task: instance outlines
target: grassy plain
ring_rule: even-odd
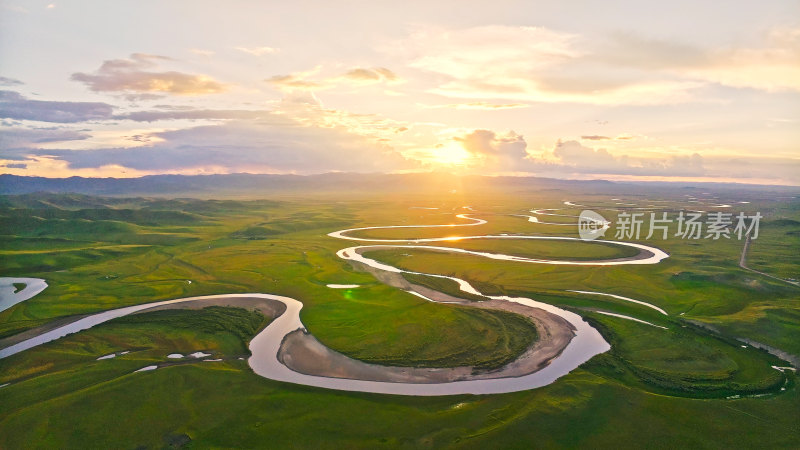
[[[468,280],[482,292],[527,296],[575,311],[593,322],[613,347],[549,387],[506,395],[416,398],[335,392],[274,382],[255,376],[238,357],[246,353],[243,343],[254,331],[255,316],[227,310],[165,311],[119,320],[0,361],[0,398],[0,448],[48,447],[81,448],[89,439],[101,447],[157,447],[187,444],[198,447],[251,447],[274,446],[376,448],[381,446],[546,447],[594,446],[796,447],[800,440],[795,421],[800,409],[794,374],[769,367],[787,363],[735,340],[741,336],[800,355],[800,289],[738,268],[742,240],[684,240],[671,235],[668,240],[638,240],[665,250],[672,256],[658,265],[586,267],[525,264],[411,249],[370,252],[369,256],[415,271],[455,276]],[[50,284],[44,292],[0,314],[0,338],[59,318],[169,298],[233,292],[266,292],[294,297],[305,303],[301,318],[311,333],[327,346],[356,358],[376,363],[422,365],[496,364],[520,352],[520,342],[532,339],[514,317],[431,303],[383,285],[338,259],[334,252],[352,243],[325,236],[329,232],[349,227],[467,222],[453,218],[469,204],[488,224],[461,228],[369,230],[358,235],[387,238],[411,238],[487,234],[576,235],[574,227],[540,225],[502,214],[523,214],[533,207],[562,208],[564,199],[613,209],[609,196],[551,191],[506,197],[486,194],[384,198],[284,198],[280,202],[264,200],[115,199],[43,194],[3,198],[0,214],[0,275],[42,277]],[[749,260],[754,268],[788,278],[797,273],[798,202],[751,199],[741,210],[766,214]],[[631,256],[624,249],[607,245],[545,241],[467,240],[433,244],[534,257],[586,259]],[[224,362],[183,364],[144,373],[130,372],[172,354],[206,349],[228,358]],[[669,316],[627,301],[565,292],[571,289],[607,292],[646,301],[667,310]],[[626,314],[664,327],[669,330],[598,314],[596,310]],[[455,289],[439,279],[415,280],[451,294]],[[95,361],[99,355],[130,348],[142,350],[109,360]],[[674,196],[663,206],[675,212],[685,201]],[[328,289],[328,283],[361,285],[354,289]],[[608,219],[617,211],[597,208]],[[203,327],[227,322],[224,330]]]

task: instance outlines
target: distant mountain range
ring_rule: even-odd
[[[285,192],[308,193],[331,193],[339,191],[372,193],[387,192],[424,192],[428,193],[461,191],[465,193],[492,190],[514,191],[571,190],[579,189],[584,192],[609,193],[640,193],[677,189],[687,192],[712,188],[725,191],[770,192],[797,195],[800,191],[799,187],[768,186],[716,183],[613,182],[600,180],[583,181],[528,177],[459,176],[446,173],[372,174],[330,173],[317,175],[227,174],[213,175],[156,175],[137,178],[86,178],[80,177],[58,178],[30,177],[0,174],[0,195],[22,194],[38,192],[67,193],[112,196],[128,196],[133,195],[202,197],[235,195],[258,196],[262,194]]]
[[[588,181],[578,182],[529,177],[504,177],[458,176],[434,173],[396,174],[369,174],[330,173],[317,175],[228,174],[212,175],[156,175],[137,178],[86,178],[80,177],[58,178],[30,177],[0,174],[0,194],[21,194],[37,192],[66,193],[77,193],[95,195],[175,195],[198,196],[223,193],[254,194],[279,191],[316,191],[321,192],[333,190],[374,192],[379,191],[446,191],[459,190],[467,185],[472,190],[479,188],[532,188],[573,186],[577,183],[585,185],[609,185],[608,181]]]

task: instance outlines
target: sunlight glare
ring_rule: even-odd
[[[472,156],[469,152],[460,145],[455,143],[453,143],[436,148],[431,151],[431,158],[436,164],[450,166],[465,166],[468,161]]]

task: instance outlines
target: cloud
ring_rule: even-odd
[[[365,137],[347,132],[341,129],[305,126],[286,119],[272,118],[268,120],[227,122],[223,124],[156,133],[161,142],[149,147],[73,151],[65,150],[41,150],[30,153],[37,156],[48,156],[68,163],[70,169],[76,170],[114,165],[141,171],[161,172],[182,171],[199,168],[211,168],[218,172],[275,172],[318,173],[334,171],[378,172],[417,167],[414,163],[406,160],[391,149]]]
[[[88,133],[66,129],[52,128],[38,128],[0,127],[0,147],[7,149],[18,148],[36,148],[45,143],[85,140],[91,137]]]
[[[579,52],[575,49],[573,43],[577,35],[559,32],[540,27],[521,27],[492,25],[454,30],[449,30],[438,28],[424,29],[413,33],[407,41],[400,43],[403,51],[411,53],[414,67],[450,75],[456,78],[470,77],[480,70],[485,70],[484,75],[485,79],[491,79],[493,74],[504,73],[512,66],[520,70],[543,67],[579,56]]]
[[[275,48],[266,46],[260,47],[235,47],[236,50],[255,56],[261,56],[278,52],[280,50]]]
[[[607,136],[597,135],[585,135],[580,137],[583,140],[596,140],[594,141],[601,140],[609,140],[614,138],[612,138]]]
[[[671,176],[702,176],[706,174],[703,157],[698,153],[686,155],[672,155],[665,158],[641,157],[633,157],[625,154],[619,155],[610,153],[607,149],[601,148],[597,149],[585,146],[577,141],[564,141],[558,140],[551,153],[546,154],[539,158],[529,157],[530,161],[537,165],[546,167],[551,171],[563,173],[573,173],[607,175]]]
[[[67,176],[100,177],[114,177],[118,178],[129,177],[139,177],[147,175],[152,175],[153,173],[137,171],[114,164],[110,164],[97,168],[75,169],[71,169],[68,162],[57,158],[51,155],[43,155],[41,156],[30,154],[24,156],[21,162],[12,162],[13,160],[4,160],[3,151],[0,151],[0,167],[4,167],[3,172],[6,173],[25,176],[41,176],[55,178],[61,178]]]
[[[219,93],[226,90],[226,86],[210,77],[203,75],[188,74],[174,71],[154,72],[145,70],[156,68],[160,62],[172,60],[168,57],[136,53],[128,59],[106,60],[94,74],[80,73],[72,74],[71,79],[85,84],[90,90],[98,92],[116,92],[139,93],[158,92],[179,95],[195,95]]]
[[[120,97],[130,102],[149,101],[161,99],[165,97],[164,95],[148,93],[133,93],[129,94],[125,94]]]
[[[418,158],[429,166],[448,165],[456,167],[463,171],[490,174],[502,172],[515,172],[523,170],[519,167],[530,165],[525,159],[527,155],[527,144],[524,137],[512,131],[501,133],[485,129],[478,129],[467,132],[463,132],[453,135],[453,130],[443,130],[441,134],[445,136],[450,135],[445,141],[441,141],[437,144],[420,149],[412,149],[409,154]]]
[[[11,78],[5,77],[0,76],[0,86],[17,86],[25,84],[22,81]]]
[[[709,53],[700,47],[686,43],[646,37],[632,33],[615,32],[609,35],[607,39],[596,43],[595,49],[587,59],[607,65],[627,67],[634,67],[642,69],[669,69],[679,67],[696,67],[710,63]]]
[[[427,28],[412,34],[406,39],[388,47],[395,57],[408,59],[411,67],[436,75],[435,84],[428,92],[448,97],[468,99],[505,99],[517,102],[570,102],[600,104],[651,104],[680,102],[690,98],[689,93],[703,84],[694,81],[644,74],[640,71],[621,70],[607,65],[600,67],[591,54],[592,49],[580,35],[539,27],[491,25],[460,29]]]
[[[108,119],[112,117],[113,107],[109,104],[97,102],[64,102],[31,100],[14,91],[0,91],[0,118],[7,118],[21,120],[28,120],[59,123],[70,123]]]
[[[720,49],[711,53],[709,64],[687,70],[686,74],[723,85],[738,88],[748,88],[771,92],[795,91],[800,93],[800,32],[800,28],[781,28],[772,30],[761,47]]]
[[[755,89],[768,92],[800,91],[800,28],[773,29],[759,44],[726,46],[722,45],[703,47],[674,40],[654,38],[632,33],[611,33],[591,40],[584,36],[540,27],[490,25],[461,29],[423,28],[384,48],[390,55],[427,74],[427,92],[451,98],[485,100],[509,100],[515,103],[536,102],[559,102],[618,105],[672,104],[697,101],[715,93],[713,86]]]
[[[615,137],[611,137],[602,135],[582,135],[581,140],[599,141],[606,140],[631,140],[636,139],[637,136],[626,134],[621,134]]]
[[[265,80],[267,82],[281,89],[285,89],[287,88],[291,89],[314,90],[320,89],[324,87],[321,83],[306,80],[304,74],[291,74],[287,75],[277,75]]]
[[[660,74],[664,79],[669,76],[738,88],[750,88],[769,92],[800,91],[800,28],[774,28],[764,35],[758,45],[719,46],[706,48],[681,42],[650,38],[630,33],[616,33],[611,35],[609,40],[597,44],[592,54],[585,59],[608,67],[629,68]]]
[[[286,94],[275,110],[275,116],[288,118],[304,126],[321,128],[338,129],[357,135],[380,142],[392,141],[396,136],[399,130],[408,129],[409,123],[391,119],[375,114],[362,114],[352,113],[348,111],[326,108],[313,92],[303,91],[294,91]]]
[[[675,154],[665,157],[644,155],[638,152],[633,155],[613,153],[607,149],[586,146],[575,140],[559,141],[548,151],[537,154],[531,153],[524,137],[512,131],[501,133],[486,129],[479,129],[451,137],[467,154],[460,155],[445,142],[430,150],[428,159],[446,161],[450,158],[456,159],[463,170],[483,174],[531,174],[552,177],[594,176],[598,178],[613,178],[621,176],[644,177],[649,176],[672,177],[688,177],[707,176],[708,171],[705,165],[705,160],[699,153],[685,154]],[[615,138],[604,136],[589,136],[613,142]]]
[[[623,156],[617,157],[612,155],[605,149],[595,149],[584,146],[576,141],[558,141],[553,151],[553,156],[562,164],[580,170],[601,171],[618,171],[619,169],[628,165],[627,156]]]
[[[318,173],[335,171],[382,172],[419,168],[419,163],[404,157],[389,144],[406,127],[404,123],[369,114],[357,114],[326,108],[312,92],[298,91],[286,95],[273,111],[194,109],[182,106],[162,105],[162,110],[141,111],[116,115],[115,120],[153,121],[158,120],[225,120],[221,123],[173,130],[137,130],[124,137],[116,133],[105,141],[114,143],[104,148],[92,147],[59,147],[55,145],[37,145],[23,142],[0,151],[0,159],[28,164],[28,170],[62,170],[63,174],[93,173],[103,167],[113,167],[114,174],[127,169],[131,173],[216,173],[239,172],[270,173]]]
[[[189,110],[147,111],[139,111],[117,115],[112,118],[122,120],[130,120],[138,122],[151,122],[163,120],[219,120],[242,119],[256,119],[270,116],[273,112],[261,110],[221,110],[199,109],[187,109]]]
[[[379,67],[370,69],[360,68],[356,68],[349,71],[343,75],[344,78],[352,80],[369,82],[392,81],[399,79],[393,72],[385,68]]]
[[[455,137],[454,140],[461,143],[464,149],[473,154],[496,156],[502,155],[515,156],[521,159],[526,156],[526,149],[527,145],[523,137],[511,131],[504,135],[499,135],[493,131],[489,130],[479,129],[461,137]]]
[[[337,87],[343,84],[350,85],[368,85],[381,83],[390,84],[395,84],[403,82],[395,73],[385,67],[367,68],[354,68],[340,75],[321,75],[322,66],[318,66],[310,70],[284,75],[279,75],[266,79],[265,81],[284,91],[300,90],[315,91]]]
[[[530,105],[523,103],[502,103],[480,102],[472,102],[468,103],[445,104],[441,105],[419,105],[425,108],[431,109],[446,108],[450,108],[462,110],[482,110],[486,111],[510,109],[526,108],[530,106]]]

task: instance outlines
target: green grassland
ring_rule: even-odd
[[[747,263],[750,268],[788,279],[800,280],[800,256],[796,250],[800,245],[800,222],[795,220],[783,219],[769,222],[769,226],[763,228],[758,239],[752,242],[748,254]]]
[[[657,246],[672,256],[658,265],[583,267],[517,263],[414,249],[372,251],[367,255],[408,270],[461,277],[484,293],[526,296],[577,312],[596,326],[613,348],[555,383],[542,389],[505,395],[416,398],[336,392],[274,382],[255,376],[239,357],[248,354],[244,344],[265,321],[252,313],[227,308],[149,313],[117,320],[0,361],[0,400],[0,448],[51,447],[84,448],[88,438],[99,447],[159,447],[189,443],[197,447],[460,447],[544,447],[587,446],[796,447],[800,441],[796,423],[800,405],[793,375],[770,368],[783,362],[761,350],[742,346],[735,338],[750,339],[800,355],[800,288],[738,268],[743,240],[643,240],[639,242]],[[529,324],[515,315],[432,303],[382,284],[334,256],[336,251],[353,243],[325,236],[333,230],[365,226],[466,223],[453,215],[467,212],[490,223],[466,228],[369,230],[357,234],[378,238],[412,238],[486,234],[577,235],[572,227],[541,225],[503,214],[523,214],[532,208],[562,208],[564,200],[610,208],[609,196],[562,192],[541,193],[395,197],[282,198],[280,202],[265,200],[130,199],[38,194],[0,197],[0,275],[42,277],[50,284],[44,292],[0,314],[0,338],[61,318],[135,304],[185,296],[238,292],[262,292],[290,296],[304,302],[301,318],[312,334],[331,349],[374,363],[440,367],[467,364],[490,368],[514,358],[535,336]],[[752,268],[787,278],[798,274],[799,203],[754,199],[740,210],[766,214],[747,261]],[[629,249],[602,244],[486,239],[431,244],[541,258],[569,259],[630,257]],[[144,373],[130,373],[173,352],[184,353],[206,349],[224,357],[225,362],[180,364]],[[646,301],[667,310],[669,317],[645,307],[611,298],[565,292],[571,289],[607,292]],[[409,275],[409,281],[460,296],[455,283],[439,278]],[[669,330],[598,314],[596,310],[626,314],[664,327]],[[130,348],[135,352],[109,360],[95,361],[98,356]],[[686,203],[675,195],[664,206],[674,211]],[[355,289],[328,289],[328,283],[361,285]],[[617,212],[600,209],[607,219]]]
[[[0,420],[0,445],[9,448],[85,448],[88,438],[97,447],[134,447],[161,448],[190,439],[193,448],[227,447],[250,448],[276,447],[351,448],[441,447],[548,448],[586,446],[597,448],[633,447],[651,444],[667,447],[715,448],[794,447],[799,438],[796,426],[797,389],[791,389],[781,396],[710,401],[650,394],[611,379],[579,369],[549,387],[505,395],[416,398],[343,393],[273,382],[250,373],[244,361],[179,365],[144,373],[127,373],[136,366],[122,367],[123,361],[105,361],[119,366],[105,372],[85,370],[78,376],[67,374],[0,389],[0,400],[24,396],[22,406]],[[65,385],[61,382],[80,380],[80,385]],[[59,386],[56,392],[45,388]]]
[[[0,384],[27,382],[38,383],[37,378],[61,377],[70,374],[115,366],[127,373],[150,364],[169,361],[166,356],[172,353],[190,354],[199,351],[211,353],[213,358],[236,358],[250,355],[247,344],[253,336],[270,321],[259,312],[237,308],[212,306],[198,310],[169,310],[150,312],[119,318],[77,334],[41,346],[24,353],[13,355],[0,361]],[[112,359],[97,361],[98,357],[125,351],[130,352]],[[47,389],[61,389],[58,385]]]
[[[0,314],[0,338],[45,323],[55,317],[88,313],[126,305],[182,296],[238,292],[271,292],[301,299],[307,306],[302,316],[310,331],[324,343],[350,356],[375,363],[431,366],[474,365],[491,368],[499,361],[508,361],[523,351],[533,337],[533,329],[514,327],[515,333],[493,312],[432,304],[407,293],[383,286],[366,274],[354,274],[347,264],[336,260],[334,255],[340,244],[323,234],[348,224],[349,215],[342,208],[296,205],[277,207],[271,202],[243,202],[236,211],[226,210],[223,217],[207,216],[194,227],[177,229],[171,226],[133,228],[125,235],[97,235],[111,243],[135,241],[143,235],[168,234],[172,238],[161,245],[152,245],[131,255],[111,255],[89,263],[81,261],[64,272],[34,272],[53,256],[36,249],[8,260],[23,263],[32,260],[24,269],[26,274],[37,273],[48,280],[50,287],[40,295]],[[51,236],[66,240],[84,239],[84,233],[71,236],[56,218]],[[327,288],[325,283],[366,283],[360,290],[344,292]],[[274,230],[269,239],[241,238],[255,227]],[[337,209],[338,218],[327,211]],[[9,238],[15,229],[6,228]]]

